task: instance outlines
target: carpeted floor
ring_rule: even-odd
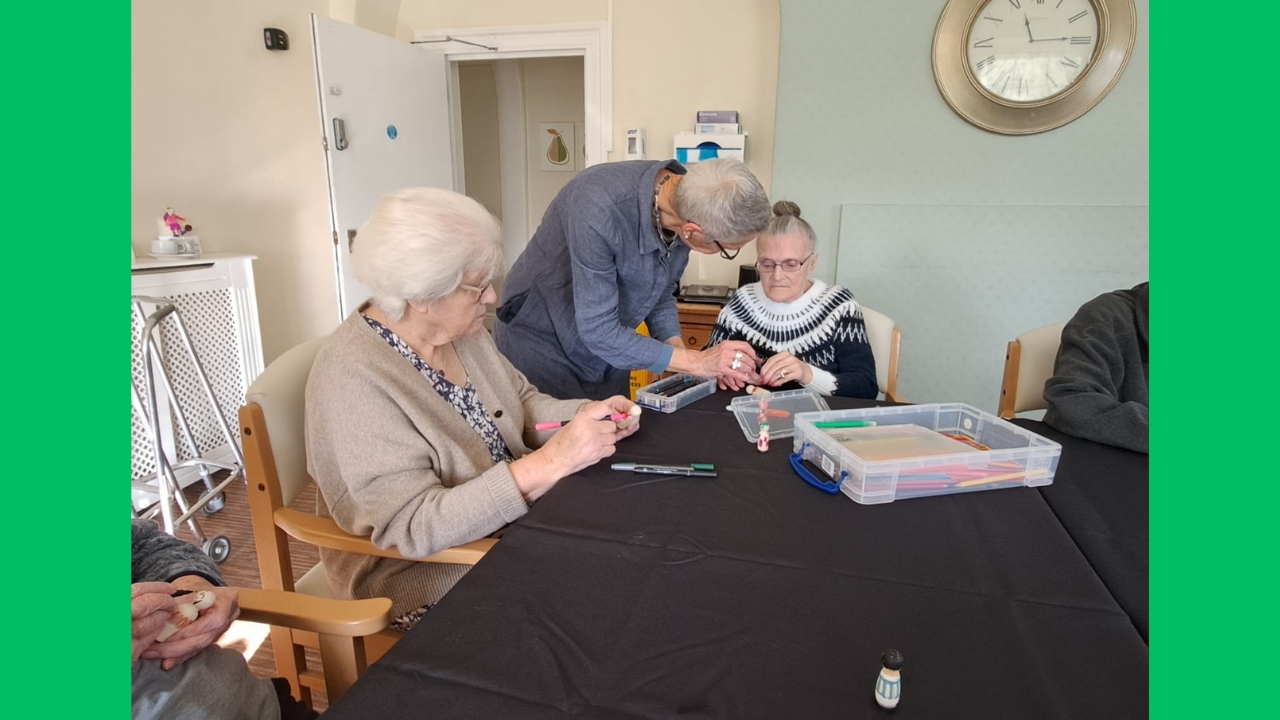
[[[260,578],[247,501],[247,487],[242,483],[234,483],[226,490],[226,507],[215,515],[200,515],[198,523],[206,537],[227,536],[231,545],[230,556],[218,567],[229,586],[261,587]],[[251,670],[260,677],[272,677],[276,675],[270,637],[266,636],[266,626],[236,621],[221,644],[240,650],[246,654]],[[290,551],[293,559],[295,580],[320,560],[316,547],[290,539]],[[298,497],[292,506],[308,512],[315,512],[315,489],[314,485]],[[323,711],[328,704],[322,691],[313,695],[313,704],[316,710]],[[196,539],[186,526],[178,531],[177,536],[194,544]],[[200,484],[188,488],[188,497],[194,500]],[[318,654],[308,650],[309,660],[318,663]]]

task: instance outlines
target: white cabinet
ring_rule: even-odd
[[[207,254],[198,259],[136,259],[132,265],[132,294],[168,299],[175,304],[233,436],[237,434],[237,415],[248,387],[264,368],[252,267],[255,255]],[[201,457],[229,464],[235,461],[171,320],[164,321],[158,334],[172,388],[194,436]],[[132,472],[135,482],[156,472],[153,448],[135,410],[132,421]],[[193,455],[177,433],[163,386],[158,397],[161,442],[171,461],[179,462]],[[141,323],[134,313],[132,327],[132,375],[139,392],[145,392],[140,340]],[[194,469],[178,472],[179,481],[185,486],[199,479]],[[135,495],[135,505],[155,498]],[[144,304],[143,312],[150,312],[154,306]]]

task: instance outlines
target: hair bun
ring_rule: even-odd
[[[790,216],[798,218],[801,216],[801,211],[798,205],[794,202],[782,200],[775,203],[772,207],[773,214],[778,217],[786,216]]]

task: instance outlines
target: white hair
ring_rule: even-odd
[[[676,188],[674,198],[675,210],[682,219],[699,225],[709,240],[731,243],[752,239],[766,227],[772,215],[768,198],[760,182],[743,163],[733,159],[722,158],[690,164],[687,173]]]
[[[393,321],[401,319],[408,303],[428,303],[447,296],[458,289],[466,276],[483,276],[482,285],[492,279],[502,264],[501,228],[499,223],[478,201],[451,191],[433,188],[407,188],[385,195],[357,234],[352,251],[352,264],[355,277],[371,289],[371,301]]]

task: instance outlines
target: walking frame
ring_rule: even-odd
[[[168,299],[134,295],[131,300],[134,317],[143,324],[140,340],[144,388],[141,394],[136,381],[132,384],[132,405],[144,428],[155,454],[156,472],[133,482],[133,490],[159,495],[159,501],[148,508],[142,517],[153,518],[158,514],[162,517],[164,531],[172,535],[179,526],[186,524],[205,553],[218,564],[230,555],[230,540],[224,536],[206,537],[194,517],[199,511],[210,515],[221,510],[224,504],[223,492],[231,483],[244,480],[244,456],[227,423],[175,305]],[[155,335],[162,322],[170,316],[176,335],[180,340],[224,438],[234,454],[234,465],[203,458],[194,435],[176,395],[165,366],[161,349]],[[157,382],[163,387],[180,437],[191,457],[175,464],[169,461],[161,438]],[[186,468],[195,468],[206,488],[196,501],[188,503],[175,473]],[[215,484],[213,473],[226,470],[228,477]],[[150,315],[145,315],[143,303],[156,307]]]

